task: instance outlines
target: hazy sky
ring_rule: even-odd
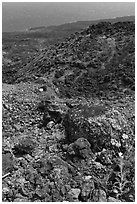
[[[116,17],[120,16],[135,15],[135,3],[129,2],[131,3],[119,2],[111,2],[107,3],[103,2],[102,3],[96,2],[98,3],[92,2],[38,2],[3,2],[2,5],[2,28],[4,33],[4,31],[8,31],[23,30],[32,27],[43,26],[56,25],[74,21],[83,20],[90,20],[110,18]]]

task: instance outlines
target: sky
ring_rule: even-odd
[[[22,31],[27,29],[31,27],[48,26],[53,25],[58,25],[70,22],[85,20],[89,20],[104,19],[122,16],[135,15],[135,3],[131,2],[126,3],[124,2],[69,2],[3,2],[2,5],[2,32]]]

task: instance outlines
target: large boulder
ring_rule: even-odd
[[[101,105],[96,105],[84,104],[86,105],[81,105],[75,108],[75,107],[69,110],[64,119],[63,122],[65,129],[65,131],[66,137],[69,143],[71,143],[75,141],[79,138],[86,138],[91,145],[91,148],[93,152],[103,151],[102,150],[103,148],[107,148],[106,149],[115,147],[116,148],[120,148],[121,146],[121,137],[123,132],[127,132],[128,130],[128,123],[125,116],[117,110],[113,108],[107,108]]]
[[[73,143],[72,143],[68,146],[68,150],[67,151],[69,155],[74,156],[75,156],[86,159],[87,157],[88,159],[92,157],[93,158],[94,156],[90,148],[91,146],[89,142],[84,138],[80,138],[78,139]]]

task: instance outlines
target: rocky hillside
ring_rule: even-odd
[[[66,41],[56,46],[52,46],[50,49],[46,50],[37,58],[29,64],[23,69],[18,72],[18,82],[27,80],[34,81],[36,77],[45,76],[49,74],[54,73],[53,79],[53,83],[57,86],[60,91],[62,95],[68,96],[70,97],[76,95],[82,95],[86,96],[94,94],[100,96],[109,93],[109,91],[123,90],[123,88],[129,88],[134,91],[135,86],[134,85],[134,56],[135,52],[134,47],[134,22],[122,22],[113,24],[104,22],[95,25],[91,25],[88,29],[70,36]]]
[[[135,47],[134,43],[135,33],[135,26],[134,22],[120,22],[111,24],[110,22],[102,22],[98,24],[89,26],[86,30],[72,35],[63,42],[47,48],[37,57],[24,67],[19,70],[15,77],[16,80],[14,84],[3,84],[3,102],[2,113],[3,115],[2,172],[3,201],[8,202],[78,202],[135,202],[135,105]]]

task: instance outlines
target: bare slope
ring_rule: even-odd
[[[62,43],[55,46],[51,46],[41,53],[41,55],[18,72],[18,81],[35,81],[36,77],[47,76],[52,73],[53,82],[58,88],[61,94],[70,97],[74,95],[84,95],[88,96],[89,94],[102,95],[107,94],[106,92],[119,90],[120,91],[126,88],[130,88],[130,90],[134,91],[134,56],[135,52],[134,47],[134,32],[135,26],[133,22],[121,22],[112,24],[108,22],[103,22],[96,25],[91,25],[88,29],[84,30],[80,33],[77,33],[72,35]]]

